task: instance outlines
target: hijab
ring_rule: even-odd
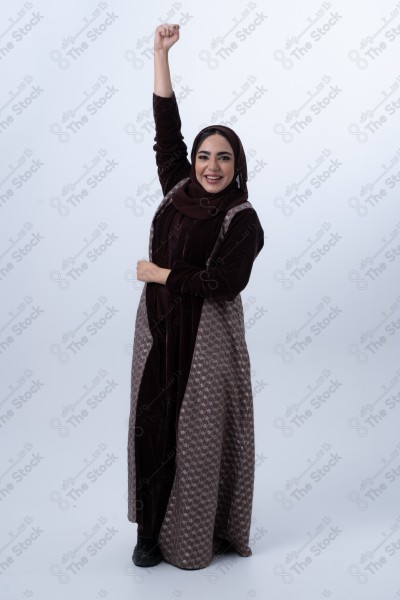
[[[234,206],[246,201],[248,197],[247,182],[247,166],[245,153],[240,139],[231,128],[220,125],[212,125],[201,130],[194,139],[191,154],[191,169],[187,181],[172,195],[172,202],[177,210],[192,218],[204,220],[212,218]],[[226,137],[232,147],[234,155],[234,175],[232,181],[222,191],[215,193],[207,192],[196,178],[195,165],[196,155],[201,135],[208,130],[216,130]]]

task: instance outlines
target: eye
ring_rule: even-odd
[[[201,160],[209,158],[206,156],[208,155],[198,155],[198,159]]]
[[[228,160],[227,161],[231,160],[231,157],[227,155],[223,155],[221,158],[224,160]]]

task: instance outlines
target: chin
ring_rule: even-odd
[[[210,193],[217,193],[222,191],[228,186],[230,182],[216,185],[210,184],[206,181],[203,182],[205,183],[199,182],[205,191],[209,192]]]

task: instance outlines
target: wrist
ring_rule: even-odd
[[[160,285],[165,285],[166,281],[167,278],[171,270],[166,268],[161,268],[160,266],[159,271],[157,278],[157,283],[162,284]]]
[[[169,49],[162,48],[158,48],[154,47],[154,56],[155,58],[168,59],[168,57]]]

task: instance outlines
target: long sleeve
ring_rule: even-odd
[[[246,286],[249,280],[254,260],[264,245],[264,233],[256,212],[252,207],[239,212],[232,218],[222,243],[216,255],[211,262],[208,269],[202,269],[191,265],[181,260],[176,260],[173,264],[165,284],[167,288],[177,293],[190,294],[207,298],[233,300]]]
[[[158,169],[158,174],[160,182],[164,195],[168,193],[172,187],[184,178],[189,176],[191,165],[187,158],[187,147],[181,132],[181,122],[175,94],[167,98],[159,96],[153,93],[153,110],[156,134],[154,139],[156,143],[153,147],[156,153],[156,162]]]

